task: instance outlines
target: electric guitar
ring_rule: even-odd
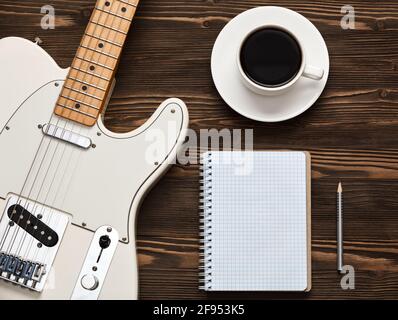
[[[166,99],[143,126],[129,133],[117,134],[110,131],[103,124],[102,116],[111,95],[117,65],[139,0],[98,0],[70,69],[61,69],[49,55],[36,44],[24,39],[12,37],[0,40],[0,214],[0,299],[138,299],[137,258],[135,240],[136,232],[135,227],[137,211],[143,198],[153,184],[161,177],[176,158],[177,150],[184,140],[188,123],[188,113],[185,104],[179,99]]]

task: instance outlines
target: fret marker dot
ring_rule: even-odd
[[[83,86],[82,89],[84,91],[88,90],[87,89],[87,86]]]
[[[127,9],[126,7],[122,7],[121,11],[124,13],[128,10]]]
[[[95,70],[95,67],[94,66],[90,66],[90,70],[93,71]]]
[[[105,6],[109,7],[110,6],[110,2],[108,0],[106,3],[105,1]]]
[[[75,106],[76,109],[79,109],[80,108],[80,104],[77,103]]]
[[[104,44],[102,43],[100,43],[98,44],[99,48],[103,48],[104,46]]]

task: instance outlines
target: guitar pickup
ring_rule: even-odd
[[[69,216],[59,210],[45,206],[35,201],[29,200],[17,195],[10,194],[7,199],[7,203],[0,219],[0,235],[3,235],[1,239],[0,264],[0,279],[32,290],[38,292],[42,291],[51,271],[56,254],[61,244],[62,238],[69,223]]]
[[[51,124],[46,124],[42,127],[42,131],[44,135],[52,137],[58,139],[62,141],[67,142],[84,149],[87,149],[91,147],[92,143],[91,139],[87,137],[73,132],[64,128],[61,128],[55,125]]]
[[[7,211],[9,219],[15,223],[27,232],[37,240],[44,245],[48,247],[54,247],[58,242],[59,237],[56,232],[44,223],[34,215],[33,216],[30,212],[20,205],[16,204],[10,206]]]

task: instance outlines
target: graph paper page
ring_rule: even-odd
[[[211,171],[211,182],[205,186],[211,189],[211,231],[209,225],[206,230],[211,232],[211,247],[206,253],[211,255],[211,283],[206,290],[215,291],[305,291],[308,285],[307,204],[307,167],[306,154],[302,152],[212,152],[207,155],[211,162],[207,174]]]

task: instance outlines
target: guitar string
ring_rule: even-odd
[[[88,58],[88,52],[92,51],[91,58],[93,57],[95,51],[86,48],[85,52],[82,58],[78,56],[79,50],[76,54],[75,59],[80,59],[78,67],[77,65],[77,72],[82,70],[83,61],[96,63],[94,61]],[[103,76],[103,72],[100,74],[83,72],[84,74],[82,81],[89,83],[91,82],[93,77],[98,77],[98,79]],[[58,173],[58,169],[60,164],[62,163],[63,157],[61,156],[59,163],[56,170],[50,187],[43,203],[45,204],[47,202],[47,198],[52,189],[51,187]],[[93,41],[95,42],[94,38],[88,33],[88,29],[90,25],[88,25],[85,31],[85,35],[90,36],[88,43],[88,48],[92,48],[91,45]],[[83,104],[85,104],[87,98],[90,99],[90,104],[87,105],[86,109],[89,109],[92,102],[94,98],[90,97],[85,93],[79,92],[84,95]],[[30,249],[34,239],[35,238],[31,237],[31,241],[27,248],[25,255],[27,255],[27,253]],[[101,7],[101,1],[97,1],[94,9]],[[95,24],[93,31],[93,35],[95,35],[99,25]],[[97,21],[98,23],[103,16],[102,10],[99,15]],[[73,91],[69,89],[70,93],[68,95],[67,99],[69,99]],[[41,215],[45,208],[41,205]],[[50,214],[49,212],[50,219],[53,211],[50,208]],[[79,126],[79,130],[78,134],[79,134],[83,126]],[[79,49],[83,48],[82,43],[79,45]],[[69,112],[69,116],[74,111],[70,110]],[[38,199],[40,196],[41,191],[38,192]],[[75,60],[72,65],[72,66],[76,65]],[[37,211],[37,207],[34,211],[34,215]],[[43,181],[44,185],[46,178],[46,176]],[[72,70],[76,70],[71,68],[70,72],[71,74]],[[70,164],[66,163],[66,168]],[[51,168],[52,162],[51,160],[50,165]],[[62,186],[62,179],[60,184]],[[73,131],[74,127],[70,130]],[[104,7],[100,8],[104,10]],[[90,23],[92,20],[91,16]],[[86,79],[89,77],[91,79]],[[54,201],[57,199],[55,197]],[[92,15],[93,17],[94,11]],[[102,30],[101,33],[102,36]],[[84,41],[84,39],[81,40]],[[99,41],[96,42],[99,43]],[[69,79],[70,73],[68,79]],[[80,86],[83,87],[83,85]]]
[[[54,152],[53,156],[51,160],[45,176],[43,180],[42,186],[46,183],[47,175],[52,166],[54,157],[57,153],[57,150],[60,142],[58,140],[58,143]],[[90,82],[95,75],[94,74],[87,75],[85,75],[83,79],[87,82],[90,83]],[[30,239],[31,243],[29,244],[26,250],[30,250],[31,246],[31,244],[32,243],[34,238],[30,236]],[[36,199],[35,203],[37,204],[42,188],[42,187],[41,187],[38,193],[37,199]],[[90,37],[88,45],[89,48],[91,48],[92,41],[93,41],[92,37]],[[53,182],[56,177],[58,173],[58,169],[56,169],[54,175],[53,180]],[[59,166],[62,162],[63,158],[62,155],[58,164],[57,168],[59,168]],[[65,130],[65,129],[69,121],[65,121],[65,126],[63,130],[63,135]],[[48,194],[52,191],[51,187],[50,187],[47,193],[46,198],[47,200]],[[83,54],[83,58],[87,57],[88,50],[86,50],[84,56]],[[36,209],[34,211],[33,209],[33,214],[37,214],[37,206]],[[99,21],[102,17],[102,12],[98,18]],[[49,216],[51,217],[52,215],[52,211],[50,208],[50,212]],[[81,61],[78,68],[82,67],[82,63]],[[79,134],[82,127],[83,126],[79,126]],[[71,130],[74,131],[74,128],[75,124],[73,124],[73,126]],[[71,95],[71,93],[70,93],[67,98],[69,99]],[[84,100],[86,100],[88,96],[85,96]],[[69,116],[71,114],[72,110],[69,112]],[[43,212],[44,207],[42,206],[41,207]],[[46,200],[45,199],[44,204],[48,201]],[[44,239],[42,235],[41,240]],[[28,255],[26,251],[25,256]],[[98,6],[97,5],[98,1],[96,4],[96,8]],[[96,30],[97,29],[94,29],[94,34]],[[91,79],[87,79],[88,76]],[[69,164],[67,164],[68,168]],[[25,239],[23,239],[24,243]],[[92,99],[91,96],[90,99]],[[25,235],[26,237],[26,232]]]
[[[76,60],[78,56],[79,49],[83,48],[81,42],[73,62],[69,73],[67,78],[65,82],[66,82],[70,79],[70,75],[72,71],[72,66],[76,65]],[[82,80],[87,83],[91,83],[90,82],[95,75],[93,74],[84,73],[83,79]],[[35,232],[34,231],[32,237],[30,237],[30,242],[28,245],[24,256],[26,256],[30,249],[32,244],[34,241],[34,236]],[[61,156],[52,180],[54,181],[58,173],[58,169],[60,164],[62,163],[63,157]],[[42,187],[45,184],[47,176],[47,174],[52,165],[53,160],[51,160],[45,177],[44,178],[42,183]],[[33,210],[33,215],[37,215],[37,204],[39,197],[40,199],[41,188],[38,193],[36,204],[36,209]],[[89,60],[87,56],[90,51],[86,49],[83,55],[83,59]],[[75,100],[71,98],[72,92],[73,91],[69,89],[70,92],[66,98],[66,101]],[[83,63],[83,60],[79,58],[79,64],[77,67],[80,71]],[[49,188],[43,204],[46,204],[46,200],[48,196],[51,191],[51,185],[50,188]],[[91,48],[91,45],[93,41],[94,40],[91,36],[88,43],[88,47]],[[75,122],[73,122],[73,125],[70,131],[74,132]],[[66,121],[63,130],[63,135],[68,122],[68,121]],[[80,134],[83,126],[79,126],[79,130],[77,134]],[[90,25],[89,24],[86,28],[85,32],[88,36],[88,29]],[[54,150],[53,158],[56,153],[57,153],[57,149],[59,144],[59,140],[55,152]],[[41,206],[41,210],[40,214],[42,214],[44,209],[45,209],[44,206]],[[95,5],[96,8],[101,1],[97,1]],[[73,111],[74,110],[69,110],[69,114],[68,117],[70,116]],[[95,34],[96,28],[97,30],[97,26],[96,24],[93,33]],[[83,95],[85,95],[83,99],[85,100],[87,97],[84,92]],[[97,18],[100,19],[102,15],[102,14]],[[90,58],[90,62],[95,62],[91,60]],[[67,164],[67,168],[69,166],[68,162]],[[52,214],[52,211],[50,211],[50,214]],[[64,89],[64,88],[61,92],[62,93]],[[90,79],[86,78],[90,77]],[[60,183],[62,184],[62,180]],[[42,241],[43,237],[41,237]],[[25,239],[23,239],[24,243]],[[82,41],[84,40],[83,38]],[[92,102],[91,100],[90,103]]]
[[[18,217],[17,225],[21,224],[21,219],[23,219],[23,215],[31,203],[27,203],[31,197],[31,194],[34,189],[37,179],[39,176],[49,150],[54,140],[56,143],[56,151],[60,140],[52,138],[48,138],[48,143],[42,159],[36,174],[29,192],[26,197],[23,196],[24,190],[26,185],[24,184],[20,193],[18,196],[18,204],[21,205],[21,198],[26,198],[25,203],[25,207],[24,205],[21,213],[19,219]],[[12,237],[6,252],[7,254],[12,253],[14,245],[19,233],[20,228],[14,228]],[[53,125],[52,120],[54,116],[54,112],[48,123],[46,134],[48,134],[48,130],[50,129],[50,125]],[[25,227],[26,228],[30,221],[32,214],[32,209],[27,213],[29,213]],[[69,121],[66,121],[63,130],[62,128],[61,139],[63,138],[65,133],[65,129]],[[60,118],[59,117],[55,126],[59,129],[59,124]],[[38,201],[33,201],[33,211],[37,202]],[[36,163],[35,159],[32,165],[33,168]],[[41,148],[40,144],[38,151],[40,152]],[[30,174],[28,174],[27,179],[28,181]],[[43,139],[45,135],[43,132]],[[26,238],[26,231],[25,236]]]
[[[104,30],[106,32],[104,29],[100,31],[100,35],[99,38],[108,39],[109,39],[111,34],[111,30],[109,29],[107,33],[108,34],[103,37]],[[52,213],[54,209],[53,208],[50,212],[49,219],[47,223],[47,225],[49,225],[52,219],[53,215]],[[123,5],[121,1],[118,1],[118,6],[116,10],[116,13],[120,11],[120,6]],[[119,17],[120,21],[117,27],[117,29],[121,29],[122,20],[124,19],[120,18]],[[107,13],[113,13],[112,8],[113,10],[113,6],[111,4],[109,11],[103,10]],[[116,18],[115,16],[112,16],[112,20],[109,25],[113,25]],[[50,251],[48,248],[46,251],[45,259],[43,260],[47,260],[48,255]],[[109,58],[107,55],[105,58],[105,64],[107,64]],[[116,40],[118,36],[116,32],[115,35],[113,39],[111,40]],[[105,22],[106,26],[108,23],[109,17],[107,17]],[[101,71],[101,76],[105,75],[104,74],[104,70]],[[102,51],[103,52],[106,50],[104,45],[104,47]],[[60,217],[58,216],[57,215],[58,219],[57,219],[59,222]],[[58,196],[58,190],[56,196],[57,198]],[[97,21],[101,20],[99,19],[99,17]],[[69,184],[71,181],[70,179]],[[54,205],[51,206],[54,207]],[[112,50],[112,45],[111,48]]]
[[[30,174],[29,173],[27,177],[29,177]],[[36,161],[37,160],[34,160],[34,164]],[[51,124],[51,119],[50,122]],[[95,31],[95,30],[94,29],[94,31]],[[91,60],[91,62],[92,62],[92,61]],[[41,146],[41,145],[40,144],[40,146]],[[21,191],[21,193],[22,193],[22,192]],[[20,201],[19,202],[20,204]],[[6,233],[5,232],[5,234],[6,234]]]
[[[118,27],[117,25],[117,29],[121,29],[123,19],[119,17],[120,21]],[[116,10],[116,12],[117,14],[120,10],[120,5],[123,5],[123,3],[119,2],[119,4]],[[109,30],[107,35],[103,38],[110,39],[110,34],[111,34],[110,30]],[[113,8],[113,6],[111,6],[108,12],[109,13],[114,13]],[[114,20],[116,20],[116,17],[114,16],[113,15],[111,25],[114,24]],[[45,260],[47,260],[47,257],[50,251],[51,250],[47,250]],[[118,36],[116,32],[115,35],[114,40],[116,40]],[[103,31],[102,29],[100,38],[102,38],[103,33],[104,29]],[[64,199],[62,204],[62,206],[64,202],[66,197],[64,194]],[[125,41],[127,36],[126,37],[125,35],[124,40],[122,43]],[[130,28],[130,26],[129,26],[127,30],[127,32]],[[131,24],[132,20],[131,18],[130,24]],[[57,220],[59,221],[59,215]],[[58,191],[57,193],[57,198],[58,196]],[[107,59],[106,57],[106,61],[107,63]],[[108,16],[107,21],[109,18]],[[71,181],[70,179],[69,184]]]
[[[45,135],[43,134],[38,148],[34,156],[34,158],[24,182],[22,189],[17,199],[16,204],[20,205],[21,203],[21,195],[26,184],[28,180],[35,163],[37,158],[40,153],[41,152],[39,152],[45,139]],[[0,252],[2,251],[8,237],[9,229],[10,231],[11,225],[7,224],[6,230],[4,234],[6,234],[0,247]],[[12,220],[12,218],[16,212],[14,210],[10,216],[10,220]],[[3,214],[3,218],[5,219],[7,209],[6,208]],[[54,116],[53,112],[49,120],[51,121]],[[8,250],[4,253],[8,255]],[[14,236],[15,231],[15,229],[13,234]],[[48,132],[49,131],[45,132],[48,133]]]
[[[45,202],[46,204],[47,200],[49,194],[52,190],[52,186],[57,174],[58,174],[58,169],[62,161],[63,157],[61,155],[61,161],[58,163],[57,168],[55,171],[55,174],[53,178],[49,189],[45,198]],[[49,225],[52,219],[54,210],[53,207],[55,206],[50,206],[50,212],[48,216],[48,220],[47,225]],[[33,243],[33,238],[31,238],[31,242],[27,248],[27,252],[30,251],[32,243]],[[53,202],[55,202],[59,192],[60,188],[59,187],[63,184],[59,184],[58,190],[55,197]],[[98,23],[100,21],[102,17],[102,12],[97,19]],[[112,13],[112,8],[114,7],[111,7],[109,11],[103,10],[107,13]],[[103,38],[103,29],[100,34],[100,38]],[[116,17],[113,17],[111,24],[113,24],[114,20],[116,20]],[[99,76],[103,76],[104,70],[103,69]],[[90,37],[89,46],[90,48],[92,39]],[[119,3],[118,10],[116,11],[119,11],[121,3],[120,1]],[[106,65],[108,61],[108,57],[107,56],[105,61]],[[119,26],[121,26],[122,20],[120,17],[120,21]],[[93,99],[91,96],[87,98],[91,100],[90,103]],[[110,34],[110,29],[108,32],[108,36],[104,37],[107,38]],[[43,181],[43,185],[45,183],[46,177],[45,177]],[[41,190],[40,190],[38,195],[38,199],[40,196]],[[95,75],[89,75],[92,79]],[[84,100],[84,102],[86,102],[87,96],[86,96]],[[58,217],[57,222],[60,219],[58,215],[56,216]],[[100,52],[102,53],[106,50],[105,49]],[[50,162],[50,166],[53,161],[51,160]],[[115,34],[115,38],[117,38],[117,34]],[[42,205],[42,210],[43,212],[44,208]],[[43,236],[42,234],[41,238],[42,240]],[[62,181],[64,179],[61,179],[61,183]],[[47,254],[48,252],[50,250],[47,250]],[[104,24],[107,24],[107,20],[106,23]],[[108,20],[108,18],[105,19]],[[64,173],[65,174],[66,170]]]
[[[21,205],[22,199],[22,194],[26,184],[30,176],[32,170],[35,164],[37,157],[40,153],[41,148],[45,139],[44,138],[45,135],[43,134],[42,138],[37,151],[34,159],[27,176],[21,190],[20,194],[19,194],[17,199],[16,204]],[[9,230],[12,227],[9,223],[7,226],[7,237],[5,238],[0,250],[2,250],[5,243],[7,239]],[[10,242],[5,252],[8,256],[9,253],[10,247],[11,242]],[[15,209],[11,214],[10,221],[16,212],[17,213]],[[11,238],[12,240],[15,235],[15,227],[14,229]],[[53,117],[53,114],[50,119],[50,122]],[[17,224],[21,221],[18,219]],[[4,217],[6,215],[5,211],[4,213]]]
[[[33,188],[36,181],[37,177],[40,172],[41,166],[44,161],[49,147],[53,139],[49,139],[49,144],[48,144],[37,173],[35,178],[32,184],[31,190],[26,198],[30,198],[30,194]],[[18,196],[17,202],[20,206],[21,202],[21,198],[23,194],[26,184],[30,176],[31,171],[29,171],[21,191]],[[6,252],[8,255],[9,249],[11,251],[15,240],[19,232],[19,228],[17,229],[17,233],[15,236],[15,228],[11,239],[15,238],[10,243]],[[38,148],[37,153],[40,153],[41,148],[43,143],[45,139],[45,136],[43,132],[43,136]],[[61,138],[63,138],[68,121],[66,121],[63,130],[62,128]],[[55,113],[55,109],[52,113],[48,125],[53,124],[52,121]],[[31,169],[33,168],[36,162],[36,157],[35,157],[32,164]],[[60,117],[58,117],[58,121],[55,125],[58,129],[58,124],[60,120]],[[27,210],[24,207],[20,216]],[[46,134],[48,134],[48,130],[50,129],[50,126],[47,126]],[[69,100],[71,94],[70,92],[66,100]],[[13,212],[11,216],[12,217],[17,212]],[[69,78],[70,72],[68,73],[67,79]],[[21,223],[19,218],[17,224]],[[3,244],[0,249],[2,251]],[[69,116],[70,116],[72,111],[70,111]],[[7,231],[7,236],[8,238],[8,229]],[[10,244],[12,244],[11,249],[10,248]],[[25,199],[25,205],[27,202]],[[29,217],[29,219],[31,215],[31,211]],[[59,96],[57,100],[58,103]],[[5,237],[4,244],[6,239]]]
[[[50,140],[48,146],[47,144],[46,150],[40,165],[38,171],[32,184],[32,187],[27,198],[29,199],[32,190],[36,181],[38,174],[40,173],[41,167],[48,152],[49,147],[51,143],[54,139],[48,139]],[[18,197],[17,203],[21,204],[21,198],[23,194],[23,190],[24,190],[28,179],[29,179],[31,171],[32,170],[30,170],[25,181],[23,186],[21,192]],[[6,254],[7,254],[12,250],[13,244],[16,238],[16,236],[15,235],[14,240],[11,236],[12,242],[12,246],[7,249]],[[40,144],[38,149],[37,154],[39,154],[42,146],[42,142],[46,139],[44,139],[44,133]],[[65,125],[63,129],[61,137],[63,137],[65,130],[66,126],[71,122],[69,120],[65,122]],[[36,156],[32,164],[31,169],[34,167],[34,166],[36,162],[37,158]],[[52,120],[54,116],[53,112],[50,118],[49,124],[52,124]],[[7,235],[1,247],[1,250],[8,236],[8,230],[6,231]],[[56,125],[57,127],[60,120],[60,118],[59,117]],[[47,131],[47,135],[50,127],[48,126]],[[21,216],[25,210],[25,208],[24,208],[22,214],[21,212]],[[68,99],[70,98],[70,94],[69,93]],[[13,237],[15,233],[15,228],[14,230]],[[19,218],[18,223],[21,222]],[[20,231],[18,227],[17,232]],[[25,199],[25,203],[27,202]],[[31,216],[31,211],[30,214]]]
[[[53,140],[58,140],[56,139],[49,139],[49,144],[48,144],[45,152],[34,180],[32,184],[32,186],[27,197],[28,200],[32,191],[35,185],[37,178],[40,173],[41,167],[44,161],[48,151],[50,145]],[[7,250],[7,254],[12,249],[19,232],[19,228],[17,228],[16,235],[15,234],[15,228],[13,234],[11,238],[12,240],[9,245]],[[19,195],[18,200],[19,204],[21,203],[19,199],[22,197],[24,188],[25,188],[25,182]],[[61,137],[64,135],[66,126],[68,125],[69,121],[67,121],[66,120],[64,128],[63,126]],[[52,120],[54,116],[55,110],[54,110],[50,119],[49,124],[52,124]],[[26,210],[25,206],[21,212],[20,217],[23,217],[23,214]],[[29,219],[28,217],[27,222],[26,227],[30,219],[32,214],[29,210]],[[57,129],[60,120],[59,116],[56,124],[55,125]],[[71,96],[70,92],[66,100],[70,100]],[[19,218],[17,222],[18,226],[19,225],[21,218]],[[71,68],[70,70],[67,79],[68,79],[72,70]],[[69,112],[69,116],[71,115],[72,111],[71,109]],[[50,126],[48,126],[47,130],[47,134],[50,127]],[[26,180],[28,180],[30,174],[29,173]],[[40,151],[41,146],[40,144],[38,151]],[[25,201],[25,205],[27,203],[26,199]],[[33,165],[33,167],[35,163],[35,159]],[[85,55],[88,52],[86,51]],[[60,99],[60,96],[57,98]],[[43,183],[45,180],[44,178]],[[44,134],[43,137],[44,139]],[[10,247],[11,244],[11,249]]]
[[[27,218],[30,219],[32,215],[36,217],[43,214],[44,206],[47,202],[47,198],[51,190],[52,184],[56,177],[59,166],[62,162],[63,157],[68,145],[64,143],[62,144],[58,141],[51,159],[50,164],[47,169],[38,193],[36,200],[34,201],[34,205],[32,211],[28,211],[32,214]],[[43,205],[39,204],[40,194],[43,188],[48,175],[52,166],[53,159],[58,153],[58,149],[60,146],[64,146],[60,159],[61,159],[58,165],[51,183],[46,195],[45,199],[41,202]],[[16,253],[16,256],[19,256],[21,250],[25,242],[26,236],[27,238],[27,233],[25,232],[22,239],[19,244],[19,248]],[[30,239],[31,243],[35,237],[36,231],[38,229],[34,229],[33,234],[32,232]],[[37,208],[41,205],[41,209],[40,213],[37,213]],[[76,124],[72,123],[72,128],[69,130],[73,131]],[[27,253],[26,251],[23,257],[26,257]],[[81,129],[80,128],[78,134],[79,134]],[[62,130],[66,132],[68,130]],[[64,133],[63,131],[62,137]]]

